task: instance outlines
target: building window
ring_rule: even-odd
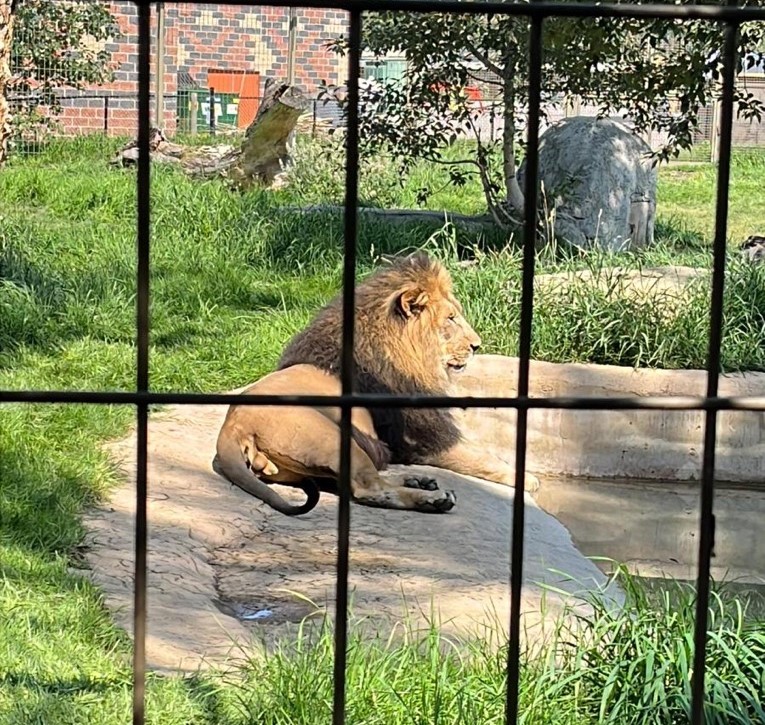
[[[363,72],[363,78],[372,79],[382,82],[389,80],[399,80],[403,77],[406,67],[406,59],[376,59],[364,61]]]

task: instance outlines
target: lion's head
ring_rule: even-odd
[[[454,295],[450,276],[442,264],[422,252],[396,260],[377,271],[356,287],[354,346],[356,388],[358,392],[404,394],[449,394],[450,377],[462,371],[480,344],[480,338],[465,319],[459,302]],[[447,409],[394,409],[375,408],[370,410],[378,434],[390,447],[398,462],[415,462],[436,451],[445,450],[459,440],[459,433]],[[314,320],[287,345],[279,363],[279,369],[302,363],[316,366],[338,376],[341,368],[342,332],[342,299],[338,296],[317,314]]]
[[[383,360],[397,372],[421,383],[431,390],[444,390],[449,382],[449,375],[461,372],[482,342],[464,316],[462,306],[453,293],[452,282],[448,272],[442,264],[423,253],[417,253],[395,262],[379,271],[358,287],[356,294],[357,322],[356,330],[357,356],[365,366],[376,367],[375,360]]]
[[[450,275],[442,263],[421,252],[394,261],[376,272],[356,288],[356,321],[354,343],[356,363],[367,374],[378,380],[383,387],[402,393],[406,389],[444,392],[449,384],[449,376],[461,372],[481,343],[480,338],[464,317],[461,305],[454,295]],[[280,368],[300,363],[313,364],[335,374],[339,373],[342,330],[342,299],[338,296],[320,312],[310,324],[289,343],[280,361]]]

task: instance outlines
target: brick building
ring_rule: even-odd
[[[253,115],[266,77],[287,78],[289,62],[289,8],[165,3],[164,104],[164,128],[172,134],[179,122],[195,114],[202,125],[209,122],[209,88],[214,86],[216,94],[216,118],[243,127]],[[106,129],[113,134],[134,135],[137,127],[137,9],[130,0],[111,0],[109,4],[123,35],[106,45],[116,68],[114,82],[89,88],[84,92],[65,91],[62,98],[63,110],[60,120],[69,133],[89,133]],[[345,80],[346,61],[327,49],[326,42],[347,33],[347,13],[338,10],[300,8],[295,10],[294,80],[313,98],[322,79],[334,84]],[[156,89],[156,13],[152,14],[152,95]],[[198,96],[189,92],[189,85],[201,89]]]

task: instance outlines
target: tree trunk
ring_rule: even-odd
[[[15,0],[0,0],[0,166],[6,161],[8,140],[10,133],[10,115],[9,106],[6,96],[6,88],[11,76],[10,62],[12,46]]]
[[[152,161],[175,164],[191,175],[204,178],[219,176],[229,178],[238,188],[247,188],[253,185],[274,186],[280,183],[284,173],[291,163],[291,141],[298,119],[310,103],[300,89],[287,84],[273,82],[267,85],[263,101],[240,146],[223,145],[198,148],[187,148],[168,142],[159,129],[152,129],[151,146]],[[126,166],[136,163],[138,156],[137,144],[135,140],[121,150],[111,163]]]
[[[522,214],[524,209],[524,195],[517,180],[517,167],[515,159],[515,124],[514,111],[515,93],[513,85],[515,75],[513,65],[507,60],[503,72],[503,173],[506,192],[506,201],[508,208]]]

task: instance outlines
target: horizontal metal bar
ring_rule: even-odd
[[[256,0],[227,0],[226,5],[338,9],[350,12],[399,11],[417,13],[438,12],[471,15],[508,15],[540,18],[550,16],[573,17],[598,17],[663,19],[688,19],[743,22],[765,20],[765,7],[748,7],[738,8],[730,6],[658,4],[654,5],[638,5],[540,2],[530,3],[517,2],[509,3],[495,2],[464,2],[460,0]],[[205,5],[211,4],[212,0],[167,0],[166,5],[185,3]]]
[[[567,396],[533,397],[416,396],[367,394],[329,396],[311,395],[251,395],[228,393],[115,392],[73,391],[0,391],[0,404],[7,403],[59,404],[64,403],[120,405],[232,405],[308,406],[419,408],[487,408],[534,409],[611,410],[704,410],[765,412],[765,396],[719,396],[711,398],[696,396],[571,397]]]

